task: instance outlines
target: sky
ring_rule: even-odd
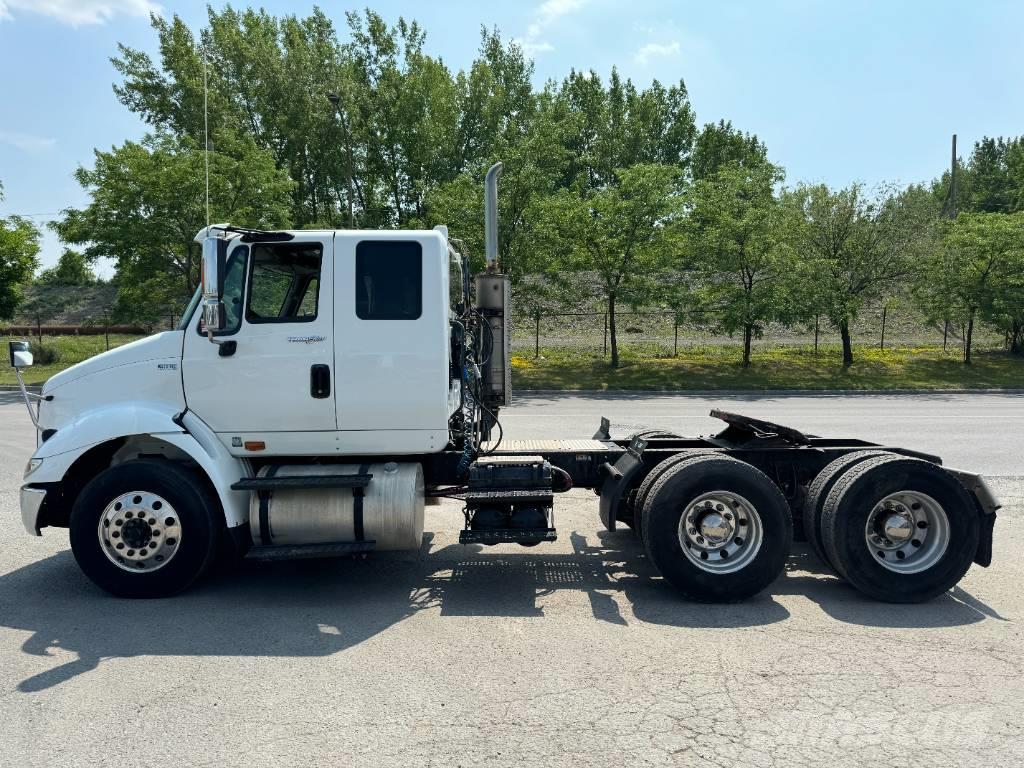
[[[393,0],[355,4],[322,0],[320,7],[344,30],[344,12],[369,6],[389,20],[416,19],[427,32],[426,49],[454,70],[468,67],[478,49],[480,25],[499,28],[505,37],[516,39],[534,60],[538,87],[548,78],[561,79],[570,69],[593,70],[605,78],[614,65],[637,84],[686,82],[699,124],[725,119],[765,141],[771,159],[785,167],[788,185],[803,181],[842,186],[854,181],[911,183],[930,180],[948,166],[951,135],[957,132],[961,156],[982,136],[1024,135],[1024,2],[1008,0],[891,0],[887,2],[804,0],[526,0],[522,2],[423,2]],[[0,215],[27,214],[42,228],[64,208],[84,205],[89,199],[71,175],[78,165],[91,165],[94,148],[106,149],[145,134],[146,126],[116,100],[111,87],[118,77],[110,62],[120,43],[156,54],[156,38],[148,14],[178,15],[198,30],[206,18],[206,3],[189,0],[0,0],[0,181],[5,189]],[[268,0],[259,4],[274,15],[309,13],[313,2]],[[55,263],[62,244],[47,230],[41,255],[43,266]]]

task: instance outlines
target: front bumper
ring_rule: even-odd
[[[23,486],[20,491],[20,504],[23,524],[26,530],[30,535],[41,536],[39,524],[39,514],[47,493],[46,489]]]

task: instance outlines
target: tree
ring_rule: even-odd
[[[717,123],[707,123],[697,136],[695,141],[691,167],[693,178],[698,180],[711,178],[720,169],[730,164],[759,166],[767,162],[767,148],[755,135],[744,133],[734,128],[729,121],[722,120]]]
[[[539,205],[538,241],[544,245],[549,257],[545,270],[554,283],[573,287],[585,276],[595,276],[600,287],[600,297],[607,308],[612,368],[619,366],[616,313],[619,300],[635,304],[648,298],[658,279],[679,247],[679,228],[684,202],[679,188],[680,174],[676,167],[651,164],[640,164],[618,171],[616,183],[588,195],[563,189]]]
[[[787,321],[795,315],[793,288],[795,252],[786,239],[785,210],[775,199],[773,187],[784,178],[779,168],[766,162],[758,164],[727,163],[709,178],[697,181],[693,190],[689,223],[689,246],[684,268],[692,270],[697,277],[694,299],[699,309],[711,313],[726,333],[743,333],[743,368],[750,365],[752,340],[761,336],[766,325],[773,320]]]
[[[0,319],[11,319],[23,297],[21,285],[29,280],[37,266],[40,233],[29,220],[18,216],[11,216],[0,219]],[[3,188],[0,184],[0,200],[3,200]]]
[[[185,301],[197,284],[199,247],[193,239],[206,222],[203,152],[190,140],[157,133],[139,143],[129,142],[108,152],[96,151],[94,168],[79,167],[74,176],[92,197],[89,205],[81,209],[67,209],[54,227],[63,241],[84,246],[83,256],[90,261],[102,256],[114,257],[121,291],[156,277],[175,286]],[[250,139],[219,135],[216,150],[209,153],[211,221],[272,229],[288,225],[288,195],[292,184],[285,173],[277,169],[270,154],[256,147]]]
[[[843,366],[853,365],[851,326],[867,301],[885,299],[914,273],[919,261],[932,245],[936,219],[930,199],[924,190],[916,188],[898,192],[890,188],[869,197],[860,185],[856,184],[833,193],[826,185],[802,186],[784,196],[785,203],[793,207],[796,241],[803,256],[809,296],[814,314],[824,314],[841,335]]]
[[[1019,322],[1019,308],[1024,301],[1021,275],[1024,270],[1024,213],[1012,214],[962,214],[947,226],[942,248],[936,250],[917,289],[919,301],[934,313],[937,306],[963,321],[966,327],[964,346],[964,363],[971,365],[974,329],[979,318],[997,320],[1009,314],[1011,323],[1015,314]]]
[[[209,123],[250,139],[268,152],[292,180],[290,217],[297,226],[359,226],[371,228],[407,226],[423,218],[426,196],[438,186],[448,183],[465,171],[475,172],[485,159],[493,156],[505,132],[522,132],[532,111],[532,67],[517,46],[503,42],[497,32],[482,31],[480,53],[467,72],[453,76],[441,60],[424,51],[425,34],[417,24],[400,19],[391,27],[374,11],[345,16],[350,39],[342,44],[330,19],[317,8],[307,17],[274,17],[264,11],[208,10],[208,29],[199,40],[179,17],[152,19],[160,50],[159,62],[141,51],[122,46],[114,64],[124,78],[114,89],[123,103],[156,128],[203,143],[203,51],[208,58]],[[337,112],[328,101],[328,94],[338,95]]]
[[[44,270],[37,276],[35,282],[42,285],[65,286],[86,286],[95,284],[98,280],[90,265],[89,261],[82,252],[71,249],[65,249],[55,266]]]

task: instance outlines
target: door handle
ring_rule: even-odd
[[[330,396],[330,369],[328,365],[324,364],[316,364],[311,366],[310,375],[311,397],[319,399],[323,399]]]

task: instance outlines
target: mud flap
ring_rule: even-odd
[[[996,518],[995,512],[990,513],[982,513],[980,516],[980,526],[978,547],[973,562],[983,567],[989,567],[992,560],[993,538],[994,525]]]
[[[972,495],[979,516],[980,526],[978,546],[973,562],[983,567],[988,567],[991,563],[992,557],[994,525],[996,518],[996,513],[1002,506],[988,484],[982,476],[961,470],[946,467],[947,471],[954,475]]]
[[[612,465],[607,463],[601,468],[607,477],[601,487],[599,507],[601,522],[608,531],[615,531],[618,512],[629,489],[635,487],[641,479],[643,465],[642,454],[647,445],[647,441],[640,438],[634,438],[624,454]]]

